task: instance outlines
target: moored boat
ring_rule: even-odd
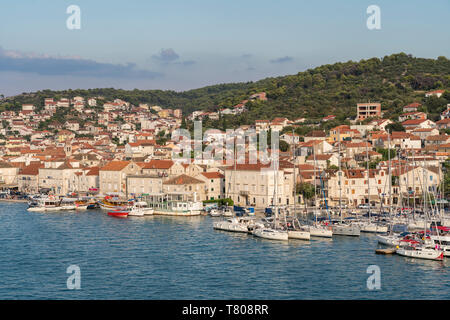
[[[140,201],[136,202],[135,202],[128,212],[128,215],[131,216],[136,216],[153,215],[154,210],[152,209],[154,208],[149,208],[146,202]]]
[[[105,198],[98,202],[100,206],[101,209],[106,210],[119,210],[125,208],[129,205],[128,201],[125,199],[121,199],[117,197],[107,196],[105,196]]]
[[[441,250],[436,250],[436,249],[423,246],[410,246],[402,248],[397,248],[396,253],[402,256],[413,258],[425,259],[432,260],[443,260],[443,251]]]
[[[283,241],[288,241],[289,237],[287,231],[281,230],[265,227],[261,228],[257,228],[253,231],[253,235],[260,238],[272,240]]]
[[[248,224],[243,222],[242,219],[235,217],[236,218],[232,218],[221,221],[214,222],[213,227],[214,229],[219,230],[234,232],[238,232],[247,233],[248,231]]]
[[[41,212],[58,211],[62,210],[62,208],[60,204],[60,202],[56,197],[52,196],[51,196],[46,197],[37,199],[34,203],[30,205],[27,211],[34,212]]]
[[[113,211],[108,211],[108,215],[111,216],[119,218],[126,218],[128,216],[129,212],[130,211],[122,210],[117,210]]]

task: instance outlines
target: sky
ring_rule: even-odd
[[[258,0],[129,0],[123,1],[107,0],[22,0],[0,2],[0,94],[9,95],[46,89],[60,90],[65,89],[113,87],[127,89],[168,89],[180,91],[221,83],[255,81],[266,77],[292,74],[325,64],[378,57],[403,52],[425,58],[450,57],[450,1],[388,0],[280,0],[276,1]],[[380,8],[380,29],[369,29],[366,22],[374,14],[366,9],[374,4]],[[73,11],[66,12],[71,4],[80,8],[80,29],[68,29],[67,20],[73,24]]]

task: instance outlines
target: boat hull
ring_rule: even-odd
[[[413,258],[432,260],[442,260],[443,258],[443,252],[441,251],[429,249],[418,250],[414,250],[402,248],[398,249],[397,249],[396,253],[402,256]]]
[[[167,211],[155,210],[153,214],[155,215],[174,216],[197,216],[201,215],[201,211],[200,210],[184,211]]]
[[[331,238],[333,234],[333,231],[329,229],[322,228],[313,226],[311,226],[309,230],[311,238],[312,237],[322,237]]]
[[[246,225],[224,221],[214,222],[213,227],[214,229],[219,230],[225,231],[234,232],[248,233],[248,228]]]
[[[358,226],[354,225],[333,225],[332,228],[333,235],[353,236],[360,236],[360,229]]]
[[[122,218],[126,218],[128,216],[128,212],[126,211],[111,211],[107,213],[109,214],[108,215],[113,217]]]
[[[388,232],[388,227],[386,226],[369,223],[370,224],[365,224],[361,225],[360,230],[361,232],[374,233],[384,233]]]
[[[286,241],[289,239],[288,234],[287,232],[276,231],[274,230],[262,228],[258,228],[253,231],[253,235],[260,238],[271,240],[282,241]]]
[[[288,238],[291,239],[308,240],[310,240],[311,235],[310,232],[306,231],[294,230],[289,230],[288,233]]]

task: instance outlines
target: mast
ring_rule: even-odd
[[[413,150],[413,168],[412,172],[413,186],[413,197],[414,195],[413,202],[413,221],[415,221],[416,202],[416,198],[415,181],[415,171],[416,167],[415,162],[415,150]]]
[[[294,181],[293,185],[294,191],[294,208],[293,210],[295,218],[296,216],[296,172],[295,161],[296,157],[295,152],[295,144],[294,131],[292,128],[292,134],[293,150],[292,148],[293,154],[293,161],[294,165],[293,170],[293,177]]]
[[[368,213],[369,223],[370,221],[371,215],[370,206],[371,208],[370,197],[370,170],[369,161],[368,144],[368,139],[366,139],[366,150],[367,166],[366,164],[367,169],[368,181],[367,179],[368,187]]]
[[[339,172],[338,170],[339,178],[339,213],[341,221],[342,224],[342,206],[341,202],[342,194],[342,189],[341,178],[342,174],[341,169],[341,163],[340,144],[340,129],[338,129],[338,158]]]
[[[388,129],[388,163],[389,187],[389,214],[391,217],[392,209],[392,177],[391,166],[390,147],[390,132]]]
[[[313,151],[314,169],[314,211],[316,211],[317,207],[317,197],[316,190],[317,186],[316,185],[316,164],[315,149],[313,144]]]
[[[427,206],[426,201],[427,195],[426,197],[427,191],[427,182],[425,168],[425,157],[424,155],[423,162],[423,169],[422,167],[423,173],[423,211],[425,220],[424,223],[424,239],[426,236],[426,232],[427,228],[426,223],[427,225],[427,214],[426,210]]]

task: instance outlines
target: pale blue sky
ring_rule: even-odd
[[[382,56],[403,51],[420,57],[433,58],[442,55],[450,57],[450,0],[421,1],[415,0],[378,1],[350,0],[324,0],[312,1],[290,0],[269,1],[265,0],[229,0],[225,1],[205,0],[128,0],[124,1],[102,0],[22,0],[18,1],[1,1],[0,9],[0,92],[7,95],[47,88],[52,89],[101,87],[184,90],[218,83],[257,80],[269,76],[292,74],[323,64]],[[66,25],[67,15],[66,8],[73,3],[81,8],[81,30],[67,30]],[[378,5],[381,10],[381,30],[367,30],[366,23],[368,16],[366,10],[369,5]]]

